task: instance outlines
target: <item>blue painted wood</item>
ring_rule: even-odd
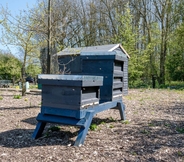
[[[71,75],[72,74],[95,75],[104,77],[103,85],[100,89],[101,93],[100,94],[100,103],[111,101],[115,100],[115,98],[119,99],[118,98],[113,96],[113,88],[111,87],[113,83],[113,78],[116,77],[123,77],[121,87],[122,85],[122,94],[127,94],[128,92],[128,57],[126,53],[120,46],[114,45],[106,45],[108,46],[103,46],[87,47],[76,49],[66,49],[58,55],[58,56],[61,62],[62,60],[62,53],[65,60],[66,54],[66,52],[68,57],[73,56],[72,52],[74,52],[78,51],[77,53],[77,57],[80,57],[80,62],[74,60],[69,63],[71,65],[68,65],[66,61],[66,69],[75,68],[77,62],[78,73],[75,71],[70,71]],[[109,50],[106,50],[111,47],[114,47]]]
[[[81,146],[79,145],[84,144],[85,139],[90,126],[94,115],[94,111],[92,109],[90,112],[89,110],[86,114],[85,119],[86,120],[85,125],[84,127],[81,127],[78,133],[78,135],[75,142],[74,146]]]
[[[126,119],[125,112],[125,104],[124,106],[123,102],[118,102],[117,106],[119,110],[120,114],[121,120],[125,120]]]
[[[64,125],[80,126],[86,127],[85,126],[86,120],[85,118],[79,119],[72,118],[68,117],[59,116],[57,115],[43,114],[39,113],[36,119],[38,120],[36,121],[43,122],[52,123],[56,123]]]
[[[68,109],[64,107],[60,108],[49,107],[47,106],[42,106],[41,109],[41,113],[43,114],[58,115],[56,116],[70,117],[78,119],[81,119],[85,117],[86,113],[86,109],[78,109],[80,110],[74,109]],[[92,105],[91,107],[93,107]]]
[[[37,118],[38,123],[34,132],[32,136],[35,139],[40,137],[43,131],[46,124],[47,123],[56,123],[65,125],[69,125],[76,126],[80,127],[80,129],[74,145],[77,146],[84,144],[85,139],[92,120],[95,114],[100,113],[98,112],[104,111],[108,109],[114,108],[119,109],[121,119],[124,120],[125,120],[125,108],[123,103],[122,100],[117,100],[119,101],[115,101],[103,103],[95,106],[91,106],[85,109],[81,110],[73,110],[72,113],[75,115],[71,115],[71,111],[72,110],[68,110],[58,109],[57,110],[53,108],[43,107],[42,112],[38,114]],[[78,115],[80,115],[78,114],[82,114],[83,115],[78,118],[73,117]],[[54,110],[52,111],[48,111],[52,109]]]
[[[42,74],[38,76],[39,82],[42,86],[42,106],[58,108],[71,109],[77,109],[75,110],[87,108],[86,107],[86,106],[99,104],[100,96],[99,91],[100,87],[103,83],[103,78],[102,76],[82,75],[53,75],[55,74],[50,75],[44,74]]]
[[[42,136],[42,133],[46,125],[47,121],[43,122],[44,121],[38,121],[37,125],[32,136],[33,139],[36,139]]]

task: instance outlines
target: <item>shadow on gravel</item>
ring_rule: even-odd
[[[175,106],[171,106],[167,108],[166,109],[164,112],[171,115],[177,115],[182,116],[182,114],[184,118],[184,102],[180,102],[176,103],[170,103]]]
[[[18,106],[20,107],[1,107],[0,110],[9,110],[9,111],[13,110],[17,110],[21,109],[19,110],[23,109],[27,109],[36,108],[41,108],[38,106],[28,106],[24,107],[26,106],[22,107]]]
[[[94,117],[92,121],[92,124],[100,125],[101,124],[107,123],[118,122],[118,120],[114,120],[113,118],[99,119],[101,118]],[[37,117],[30,117],[32,118],[28,118],[21,121],[27,123],[29,124],[34,125],[36,126],[37,123],[36,118]]]
[[[30,117],[32,118],[28,118],[20,121],[33,125],[36,126],[37,122],[36,117]]]
[[[77,132],[72,133],[69,131],[59,130],[61,131],[49,131],[49,129],[43,133],[43,136],[35,140],[36,139],[32,139],[32,135],[34,131],[35,130],[29,129],[16,129],[12,130],[0,133],[0,147],[17,148],[21,148],[38,146],[55,145],[69,145],[69,144],[73,145],[75,141],[71,139],[77,135]]]
[[[162,159],[166,158],[167,160],[170,159],[170,161],[178,161],[175,159],[180,158],[184,159],[184,119],[183,121],[163,120],[150,120],[150,122],[134,126],[132,125],[127,126],[126,132],[122,133],[122,135],[118,136],[117,136],[116,140],[121,139],[128,141],[131,143],[130,148],[129,146],[128,151],[132,156],[137,157],[144,157],[144,155],[148,156],[149,154],[150,158],[148,161],[150,160],[151,162],[158,161],[158,158],[156,161],[154,153],[155,154],[159,154],[159,156],[163,158]],[[122,150],[123,148],[125,146],[122,146]]]
[[[56,124],[47,123],[47,124],[44,130],[42,137],[39,138],[35,140],[36,139],[32,139],[32,135],[34,131],[35,130],[25,129],[16,129],[0,133],[0,145],[1,147],[20,148],[31,147],[36,146],[55,145],[66,145],[66,146],[70,144],[73,145],[77,136],[78,132],[78,130],[73,132],[71,131],[67,131],[63,129],[55,131],[51,131],[50,127],[51,128],[55,127]],[[99,125],[103,123],[108,123],[115,122],[115,120],[110,118],[105,119],[95,118],[94,118],[92,122],[92,123]],[[35,117],[34,117],[23,120],[21,121],[24,122],[25,122],[35,126],[36,127],[37,122]],[[71,126],[65,126],[69,128]]]

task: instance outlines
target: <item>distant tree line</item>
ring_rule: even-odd
[[[42,72],[47,73],[57,73],[56,60],[53,56],[56,53],[66,47],[78,47],[121,43],[130,56],[129,71],[129,82],[131,86],[150,85],[155,82],[159,85],[163,85],[169,81],[184,81],[184,0],[96,0],[38,0],[36,5],[27,11],[23,11],[15,17],[5,9],[1,9],[1,24],[4,28],[4,35],[3,42],[6,44],[12,44],[12,42],[23,51],[24,60],[22,65],[25,67],[32,60],[36,58],[39,59],[42,66]],[[16,41],[12,39],[12,35],[17,36]]]

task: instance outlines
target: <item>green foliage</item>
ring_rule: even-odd
[[[0,96],[0,100],[3,100],[3,98],[4,97]]]
[[[129,69],[128,67],[129,73],[129,85],[131,86],[135,86],[137,81],[140,82],[142,82],[140,78],[144,77],[143,76],[145,67],[144,68],[146,61],[147,63],[147,56],[143,53],[138,51],[135,45],[137,40],[136,41],[137,33],[136,35],[137,29],[132,29],[132,16],[128,7],[126,7],[125,13],[122,15],[118,15],[117,21],[119,21],[119,28],[118,33],[113,39],[113,40],[115,43],[120,42],[129,55],[130,56],[129,63]]]
[[[17,99],[21,99],[22,98],[21,95],[14,95],[14,97],[12,98]]]
[[[173,54],[168,56],[167,65],[166,63],[168,74],[169,80],[175,81],[179,81],[184,80],[184,56],[182,51],[180,52],[178,51],[177,53],[173,53]]]
[[[150,133],[149,130],[145,129],[144,129],[140,131],[143,135],[144,134],[148,135]]]
[[[112,122],[113,122],[117,121],[112,117],[109,117],[108,120]]]
[[[166,82],[166,84],[162,87],[158,87],[161,88],[174,89],[179,90],[183,90],[184,88],[184,82],[182,81],[169,81],[171,82]]]
[[[184,81],[184,23],[182,23],[175,31],[173,34],[173,37],[169,44],[170,48],[169,50],[169,54],[167,58],[166,69],[167,67],[167,79],[170,81]]]
[[[8,53],[0,53],[0,79],[5,79],[12,80],[12,79],[16,80],[20,78],[21,68],[21,61],[12,55]]]
[[[184,128],[177,128],[176,131],[182,134],[184,133]]]
[[[97,125],[93,123],[93,124],[90,125],[90,130],[94,131],[97,130],[98,126]]]
[[[29,64],[31,65],[28,65],[26,69],[26,73],[30,76],[35,77],[39,74],[41,74],[41,67],[39,65],[33,64]]]
[[[122,123],[125,124],[130,124],[130,121],[128,120],[123,120]]]
[[[114,128],[114,125],[110,124],[109,127],[110,128]]]
[[[55,131],[60,131],[60,127],[58,126],[53,126],[49,128],[48,131],[55,132],[53,131],[57,132]]]

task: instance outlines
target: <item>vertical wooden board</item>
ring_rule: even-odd
[[[124,70],[123,84],[123,94],[126,95],[128,94],[128,63],[128,59],[124,64],[124,69],[127,69],[127,70]]]

